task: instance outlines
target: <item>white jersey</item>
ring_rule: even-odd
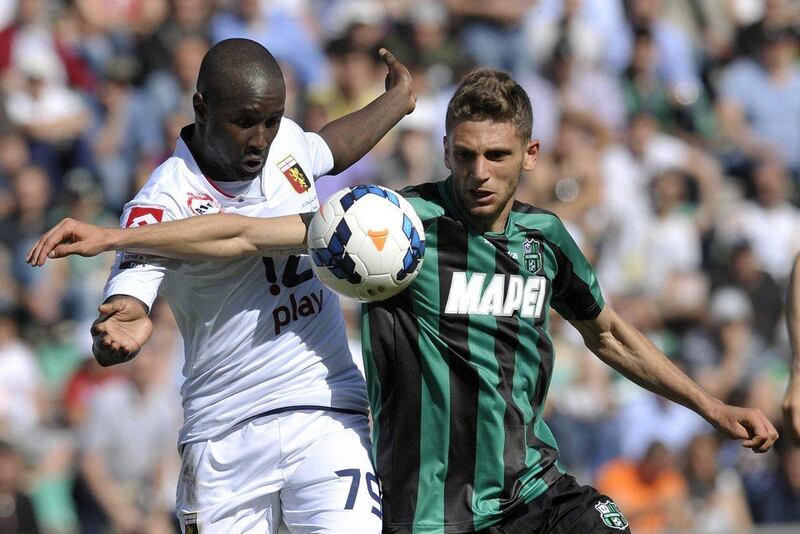
[[[220,261],[177,261],[119,252],[106,288],[105,298],[116,294],[131,295],[151,306],[158,292],[168,300],[184,339],[185,352],[183,396],[184,424],[179,437],[180,444],[216,437],[243,421],[266,413],[299,407],[329,408],[367,413],[366,384],[350,356],[339,299],[313,275],[307,255],[269,258],[249,257]],[[123,228],[224,211],[254,217],[271,217],[317,210],[319,204],[313,179],[332,169],[333,154],[319,135],[305,132],[296,124],[284,117],[261,174],[263,196],[230,196],[220,190],[202,174],[185,142],[179,137],[174,155],[156,169],[138,195],[125,206],[121,220]]]

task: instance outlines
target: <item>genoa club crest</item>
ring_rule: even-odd
[[[307,192],[311,188],[311,183],[301,167],[291,155],[278,163],[279,168],[290,183],[295,191],[299,194]]]

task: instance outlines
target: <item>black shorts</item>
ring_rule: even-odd
[[[483,534],[618,534],[631,532],[626,519],[617,507],[613,500],[587,485],[579,485],[573,476],[564,474],[548,490],[528,504],[511,511],[502,522],[480,531]]]

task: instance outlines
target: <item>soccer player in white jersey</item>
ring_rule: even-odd
[[[105,290],[106,299],[92,328],[95,356],[102,365],[114,365],[134,357],[153,329],[147,314],[158,293],[167,298],[185,341],[184,383],[181,389],[185,420],[178,439],[182,460],[177,503],[184,531],[203,533],[277,532],[282,517],[293,532],[376,533],[382,528],[379,486],[370,455],[365,384],[349,353],[344,324],[337,297],[313,276],[307,257],[242,258],[223,262],[174,262],[125,252],[119,253]],[[214,45],[203,59],[193,100],[195,123],[182,129],[174,155],[155,170],[143,188],[123,209],[122,227],[134,227],[218,212],[264,217],[315,211],[319,207],[313,179],[324,174],[340,172],[359,159],[415,105],[409,72],[386,50],[381,55],[387,65],[386,92],[364,108],[323,127],[318,134],[306,132],[284,116],[285,85],[278,64],[264,47],[246,39],[230,39]]]

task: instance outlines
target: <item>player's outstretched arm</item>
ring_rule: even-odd
[[[792,355],[790,373],[790,380],[782,404],[784,424],[785,429],[796,446],[800,446],[800,254],[795,259],[786,298],[786,317]]]
[[[742,440],[744,446],[758,452],[766,452],[778,438],[777,431],[763,413],[759,410],[730,406],[709,395],[680,370],[640,332],[617,315],[610,307],[606,306],[596,319],[585,321],[571,321],[581,334],[588,348],[606,363],[642,387],[691,409],[700,415],[727,437]]]
[[[411,75],[403,64],[398,61],[391,52],[382,48],[379,52],[388,69],[385,81],[386,92],[363,108],[331,122],[324,126],[318,133],[326,141],[333,155],[334,166],[330,174],[338,174],[360,159],[377,144],[380,139],[407,114],[415,110],[416,98],[413,92]]]
[[[281,255],[305,252],[306,229],[312,214],[304,214],[270,218],[253,218],[232,214],[214,214],[128,229],[105,228],[67,218],[63,220],[40,238],[28,254],[26,262],[34,266],[41,266],[49,258],[60,258],[70,255],[93,256],[110,250],[123,250],[179,259],[226,258],[248,255]]]

